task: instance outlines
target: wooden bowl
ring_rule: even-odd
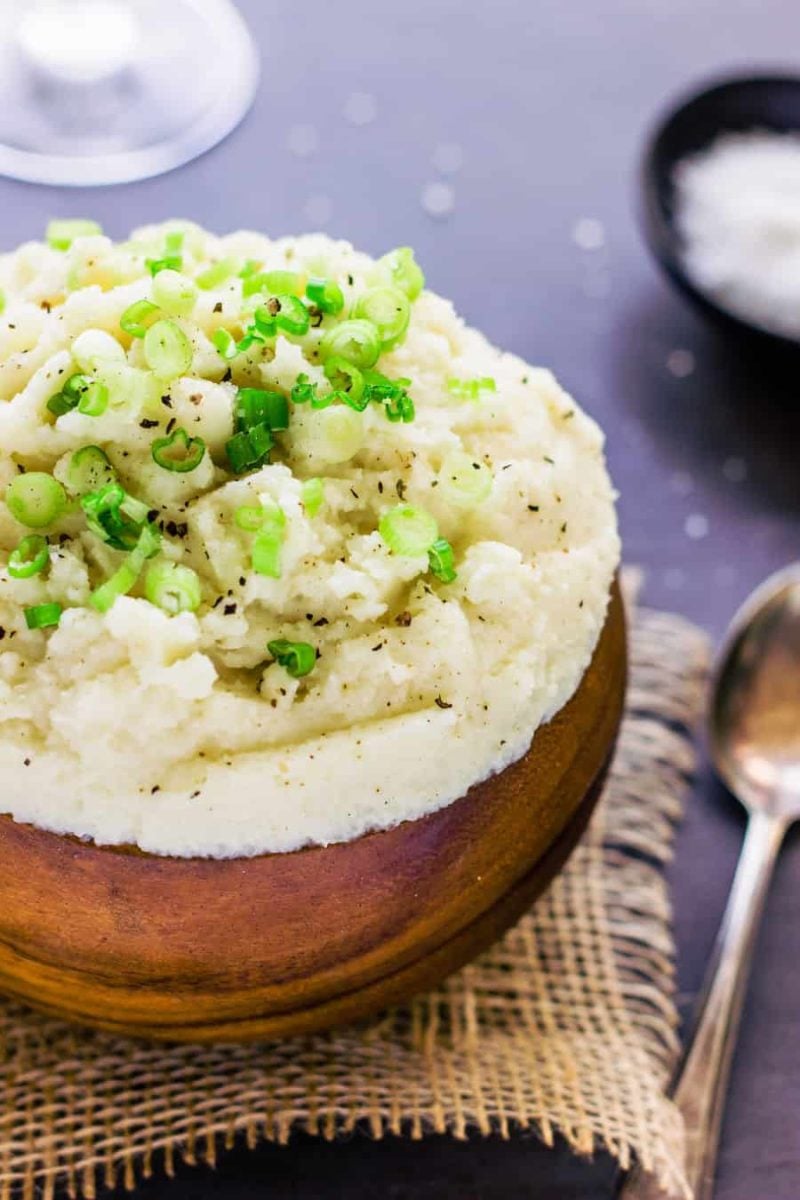
[[[478,953],[519,917],[559,869],[588,819],[612,752],[623,706],[626,658],[623,606],[615,585],[607,620],[591,664],[572,701],[536,735],[529,754],[499,775],[473,787],[462,799],[428,816],[342,844],[250,858],[218,860],[157,857],[131,848],[103,847],[0,818],[0,989],[49,1013],[119,1033],[188,1041],[234,1041],[289,1036],[360,1018],[435,983]]]

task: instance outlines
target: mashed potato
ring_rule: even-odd
[[[88,228],[51,230],[50,244],[30,243],[0,261],[0,662],[0,789],[3,811],[40,827],[170,855],[238,856],[345,840],[436,810],[525,753],[536,729],[566,703],[582,678],[602,627],[619,548],[601,433],[547,372],[496,350],[458,318],[447,301],[427,291],[409,252],[375,262],[346,244],[315,235],[274,241],[246,232],[218,238],[184,221],[139,230],[121,245]]]

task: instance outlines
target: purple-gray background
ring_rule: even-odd
[[[671,96],[707,77],[733,70],[800,69],[800,13],[794,0],[415,0],[393,5],[357,0],[286,5],[273,0],[240,0],[263,54],[263,83],[254,113],[226,143],[181,171],[138,185],[93,192],[58,191],[0,181],[4,247],[39,234],[50,215],[95,215],[114,236],[135,224],[176,214],[192,217],[220,231],[249,225],[279,235],[318,224],[377,253],[399,244],[414,244],[431,283],[500,345],[551,367],[606,429],[610,464],[621,494],[620,510],[627,560],[645,568],[645,600],[686,613],[719,636],[739,600],[767,573],[797,555],[800,376],[786,372],[780,378],[705,327],[663,283],[642,247],[634,219],[637,161],[648,125]],[[323,1149],[301,1140],[294,1148],[228,1156],[219,1175],[186,1170],[175,1183],[153,1182],[143,1190],[154,1197],[251,1196],[256,1189],[280,1197],[451,1197],[455,1200],[603,1197],[611,1194],[609,1163],[580,1164],[529,1139],[459,1145],[444,1139],[376,1146],[362,1139]],[[797,1200],[800,1178],[800,840],[790,840],[771,895],[733,1079],[719,1172],[719,1200]],[[677,920],[682,1010],[690,1007],[720,914],[742,830],[736,810],[706,775],[691,804],[672,874]],[[422,206],[423,189],[439,180],[453,188],[453,212],[436,220]],[[605,246],[584,250],[575,241],[576,224],[587,219],[601,223]],[[439,147],[453,142],[464,152],[461,168],[446,177],[433,165]],[[304,158],[291,149],[289,129],[312,125],[319,145]],[[679,378],[666,364],[675,349],[694,355],[694,371]],[[369,110],[371,101],[347,101],[356,92],[374,99],[375,119],[355,125],[351,107]]]

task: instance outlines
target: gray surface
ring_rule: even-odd
[[[409,0],[398,7],[352,0],[293,7],[250,0],[241,5],[256,29],[263,50],[264,82],[255,113],[227,143],[193,165],[159,180],[104,192],[60,193],[0,181],[5,245],[35,235],[50,214],[94,215],[119,236],[133,223],[181,213],[221,230],[247,225],[282,234],[309,226],[304,205],[322,195],[331,202],[330,230],[377,252],[403,242],[415,245],[432,286],[453,297],[459,309],[500,344],[551,367],[607,429],[610,463],[621,493],[620,509],[627,559],[646,568],[645,599],[684,612],[719,635],[740,598],[769,571],[795,556],[798,525],[798,381],[791,373],[778,380],[708,330],[662,282],[640,244],[633,217],[636,164],[646,126],[669,96],[708,75],[739,69],[790,66],[784,46],[795,49],[799,15],[794,0],[492,0]],[[800,1193],[800,840],[788,846],[770,901],[733,1082],[720,1167],[719,1200],[794,1200]],[[608,1194],[608,1168],[579,1166],[522,1141],[496,1150],[431,1143],[428,1148],[371,1150],[360,1173],[357,1144],[325,1157],[324,1178],[309,1179],[308,1148],[241,1161],[216,1183],[195,1174],[171,1192],[247,1191],[246,1179],[289,1178],[279,1195],[591,1196]],[[697,988],[730,877],[742,827],[730,802],[704,780],[681,835],[673,876],[684,1008]],[[451,217],[436,222],[420,207],[421,188],[438,177],[430,158],[437,144],[451,140],[464,147],[464,166],[452,179],[456,205]],[[606,229],[606,251],[582,251],[572,241],[572,228],[581,217],[598,218]],[[373,94],[379,113],[374,123],[356,128],[342,116],[347,96],[356,91]],[[287,149],[287,126],[310,123],[319,131],[319,151],[301,160]],[[692,376],[676,380],[664,365],[674,347],[692,349],[698,365]],[[709,536],[691,541],[683,525],[691,514],[708,517]],[[747,480],[730,483],[722,466],[731,456],[747,462]]]

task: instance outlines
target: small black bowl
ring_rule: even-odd
[[[790,76],[731,77],[684,98],[658,123],[647,144],[641,165],[641,220],[645,238],[654,256],[669,277],[685,295],[718,324],[763,349],[800,353],[800,340],[778,334],[734,314],[694,284],[683,265],[681,240],[675,224],[676,199],[674,181],[674,169],[680,160],[707,147],[721,133],[765,129],[783,132],[800,130],[800,78]]]

